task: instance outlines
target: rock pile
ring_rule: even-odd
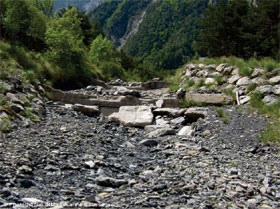
[[[226,90],[230,91],[236,95],[236,91],[240,97],[239,99],[241,104],[246,104],[250,100],[249,93],[259,92],[263,94],[263,102],[266,104],[272,104],[276,102],[279,97],[280,93],[280,69],[275,69],[270,72],[266,72],[265,68],[260,68],[248,69],[247,76],[243,75],[237,67],[232,66],[228,66],[225,64],[216,65],[194,64],[189,64],[185,66],[184,74],[182,77],[181,87],[187,87],[191,91],[195,89],[205,90],[210,89],[220,90],[222,93]]]
[[[20,79],[15,76],[8,76],[0,79],[0,125],[1,129],[0,130],[7,131],[21,127],[26,127],[35,122],[40,121],[45,114],[45,108],[44,99],[42,96],[45,92],[44,88],[38,83],[33,85],[31,84],[25,83]]]
[[[263,145],[258,142],[257,137],[260,130],[264,128],[264,120],[256,114],[248,113],[246,109],[241,112],[235,107],[225,106],[224,111],[228,113],[229,123],[224,123],[222,118],[218,117],[214,107],[187,109],[182,113],[158,109],[156,119],[161,124],[145,126],[145,128],[125,127],[113,123],[109,123],[101,116],[90,117],[55,103],[49,103],[46,107],[46,117],[41,122],[32,124],[27,128],[18,129],[6,135],[6,138],[0,141],[0,208],[58,208],[210,208],[279,208],[280,195],[279,152],[276,147]],[[184,126],[193,126],[193,134],[173,135]],[[183,121],[187,116],[191,121]],[[171,124],[175,124],[173,128],[168,128]]]

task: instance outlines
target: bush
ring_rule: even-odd
[[[224,117],[224,110],[221,108],[217,109],[216,110],[218,117]]]
[[[218,85],[221,85],[225,83],[225,81],[222,76],[217,75],[217,76],[214,77],[214,78]]]

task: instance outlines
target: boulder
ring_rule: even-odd
[[[265,80],[264,79],[260,77],[257,77],[251,80],[253,84],[254,83],[258,85],[261,85],[265,83]]]
[[[165,127],[165,128],[158,129],[151,132],[147,134],[149,138],[153,138],[169,135],[175,135],[175,131],[174,129]]]
[[[19,113],[23,111],[24,111],[24,109],[22,105],[18,104],[11,104],[10,107],[15,113]]]
[[[147,134],[156,130],[164,128],[168,128],[171,126],[167,125],[146,125],[148,126],[144,126],[146,127],[144,128]]]
[[[273,88],[273,93],[277,95],[280,95],[280,85],[275,85]]]
[[[119,108],[119,112],[109,115],[109,120],[118,122],[123,125],[125,126],[140,127],[144,127],[147,125],[151,125],[153,121],[153,117],[152,108],[148,106],[123,106]]]
[[[264,104],[270,105],[276,103],[278,101],[278,97],[270,95],[268,95],[264,97],[262,101],[263,101]]]
[[[230,66],[228,67],[227,67],[223,70],[223,74],[228,75],[230,75],[235,68],[236,67]]]
[[[243,77],[239,79],[236,84],[238,86],[243,86],[248,85],[252,82],[251,81],[248,77]]]
[[[99,115],[100,113],[98,106],[91,106],[87,105],[75,104],[73,107],[74,110],[78,112],[81,112],[86,115],[91,116]]]
[[[269,81],[270,83],[275,84],[279,84],[280,82],[280,76],[276,76],[269,79]]]
[[[241,77],[237,74],[235,75],[234,75],[228,79],[228,83],[231,84],[233,84],[237,82]]]
[[[185,94],[185,90],[181,88],[176,92],[176,96],[178,99],[182,99],[183,98]]]
[[[265,69],[261,68],[255,68],[251,76],[254,77],[256,77],[262,75],[265,71]]]
[[[262,86],[258,86],[255,90],[255,91],[260,92],[264,94],[270,94],[272,92],[273,88],[273,86],[269,85],[264,85]]]
[[[213,78],[206,78],[205,82],[206,86],[208,84],[214,84],[215,83],[215,79]]]
[[[184,114],[185,110],[186,109],[165,108],[158,108],[156,109],[152,112],[156,115],[167,115],[171,117],[178,117]]]
[[[7,93],[6,96],[9,100],[10,101],[17,104],[24,105],[24,103],[16,97],[16,95],[11,93]]]
[[[224,72],[222,71],[226,68],[226,64],[224,63],[222,64],[220,64],[216,69],[216,71],[220,72]]]
[[[192,136],[194,132],[194,131],[191,126],[185,126],[182,128],[181,129],[178,133],[177,135],[184,136]]]
[[[205,118],[207,115],[207,109],[198,107],[194,107],[192,108],[188,108],[186,112],[184,114],[188,121],[192,121],[193,122],[197,121],[200,118]]]
[[[195,102],[207,104],[212,105],[216,105],[231,104],[234,102],[233,98],[223,94],[204,94],[192,93],[188,93],[185,95],[185,99],[188,100],[190,100]]]
[[[185,118],[182,116],[177,118],[176,118],[170,121],[170,124],[176,125],[183,124],[185,122]]]

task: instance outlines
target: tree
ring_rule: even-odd
[[[15,1],[8,0],[4,0],[0,3],[4,6],[1,10],[1,25],[4,30],[2,36],[7,40],[12,42],[16,42],[18,44],[24,45],[31,49],[37,49],[39,50],[43,48],[44,44],[44,39],[46,28],[46,18],[36,7],[32,5],[30,1],[19,0]]]
[[[90,49],[90,58],[92,62],[98,66],[99,65],[103,62],[105,61],[112,62],[119,62],[116,56],[117,55],[113,45],[107,38],[102,36],[103,35],[99,35],[91,44]]]
[[[118,58],[118,54],[113,45],[105,36],[104,38],[101,34],[91,43],[90,50],[90,58],[91,62],[98,66],[103,72],[107,79],[120,78],[122,78],[124,74],[124,71],[121,65],[121,61],[119,57]]]
[[[84,38],[83,41],[86,46],[89,47],[92,41],[100,34],[102,34],[101,29],[99,23],[95,23],[94,25],[91,23],[89,18],[85,11],[78,11],[77,9],[78,14],[78,18],[79,18],[81,22],[80,25]],[[58,13],[58,17],[62,17],[64,13],[68,11],[66,10],[70,10],[73,8],[70,4],[67,8],[62,8]]]
[[[47,58],[54,63],[63,69],[62,75],[61,75],[57,85],[65,89],[72,89],[76,87],[81,87],[83,84],[77,86],[77,81],[84,82],[83,85],[89,83],[92,73],[87,61],[85,53],[85,46],[83,42],[83,34],[81,28],[81,22],[78,17],[78,13],[76,7],[66,11],[61,18],[55,17],[51,20],[48,26],[46,34],[46,42],[49,48],[49,49],[46,53]]]
[[[53,0],[36,0],[36,4],[37,8],[43,12],[47,17],[50,17],[52,15],[53,5]]]

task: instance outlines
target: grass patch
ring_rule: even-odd
[[[235,99],[235,95],[236,96],[234,92],[233,93],[234,87],[230,87],[232,88],[225,89],[224,92],[226,95],[230,96]]]
[[[248,86],[247,91],[250,92],[255,90],[257,86],[258,85],[254,83],[250,83]]]
[[[224,117],[224,110],[222,108],[218,108],[217,110],[216,108],[216,112],[218,116],[219,117]]]
[[[277,102],[271,105],[264,105],[262,101],[263,96],[261,93],[257,92],[255,93],[250,94],[251,99],[250,102],[251,106],[257,109],[260,114],[264,114],[268,116],[267,126],[265,130],[260,133],[260,138],[264,143],[268,143],[272,142],[275,143],[280,144],[280,97]]]
[[[0,130],[5,133],[6,132],[12,131],[11,130],[11,121],[9,117],[3,117],[0,121]]]
[[[205,86],[205,80],[204,79],[200,79],[195,86],[196,91],[197,90],[201,88],[203,86]]]
[[[180,106],[181,108],[196,107],[200,107],[205,106],[207,105],[201,102],[197,102],[193,100],[188,100],[184,99],[180,101]]]
[[[267,72],[271,72],[272,70],[280,67],[280,63],[275,60],[271,58],[266,58],[260,59],[252,58],[248,60],[240,59],[242,58],[232,57],[228,57],[226,58],[208,58],[201,60],[193,60],[188,63],[192,63],[197,64],[203,63],[207,65],[213,64],[218,65],[224,63],[225,63],[229,66],[234,66],[238,67],[240,71],[239,71],[242,75],[249,76],[251,75],[253,71],[249,69],[260,67],[260,68],[264,68]]]
[[[218,83],[216,84],[221,85],[225,83],[226,81],[222,78],[224,77],[218,75],[214,77],[214,80]]]
[[[251,77],[252,74],[254,70],[247,66],[243,66],[239,68],[239,74],[240,76],[244,76]]]
[[[171,92],[178,91],[180,89],[179,85],[172,85],[170,86],[168,91]]]
[[[191,79],[187,81],[187,86],[190,87],[191,87],[195,85],[195,81],[192,79]]]

